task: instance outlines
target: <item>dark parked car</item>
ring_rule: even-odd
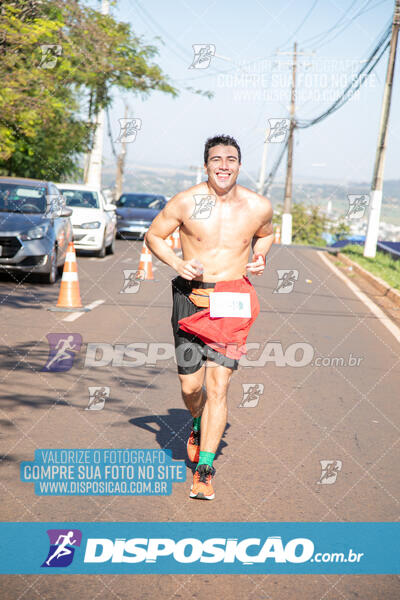
[[[166,204],[166,199],[163,195],[145,194],[135,194],[130,193],[126,194],[122,194],[117,204],[117,233],[118,237],[143,239],[153,220]]]
[[[55,283],[57,276],[57,271],[63,266],[68,245],[72,238],[72,228],[69,217],[72,213],[71,209],[66,207],[64,198],[53,183],[31,179],[4,177],[0,177],[0,270],[39,274],[44,281],[51,284]]]

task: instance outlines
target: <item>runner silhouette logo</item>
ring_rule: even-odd
[[[80,546],[82,538],[82,531],[75,529],[51,529],[46,531],[49,537],[50,545],[47,557],[41,566],[42,567],[56,567],[56,568],[69,566],[72,562],[74,557],[75,548]]]
[[[72,367],[75,356],[80,350],[82,342],[82,337],[80,334],[56,333],[51,333],[46,336],[49,343],[49,355],[45,366],[40,371],[55,372],[64,372],[70,370]]]

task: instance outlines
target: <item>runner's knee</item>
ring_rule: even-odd
[[[180,377],[181,383],[181,391],[184,396],[195,396],[201,393],[202,386],[202,382],[196,379],[188,378],[187,376],[184,378]]]
[[[227,400],[226,399],[228,384],[226,381],[218,381],[212,380],[207,382],[207,397],[210,401],[215,402],[221,403]]]

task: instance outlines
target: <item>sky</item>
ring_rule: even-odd
[[[135,33],[159,48],[159,55],[154,59],[181,93],[174,99],[162,92],[153,92],[146,99],[116,90],[110,115],[113,140],[119,135],[119,119],[124,117],[124,100],[130,105],[129,117],[141,119],[141,126],[134,141],[128,144],[127,170],[139,165],[184,168],[202,165],[204,142],[208,137],[222,133],[233,135],[240,144],[242,152],[242,171],[254,179],[258,176],[269,119],[288,119],[289,113],[293,42],[298,42],[296,119],[310,119],[324,112],[336,99],[358,71],[392,18],[394,0],[249,0],[176,0],[168,2],[161,0],[118,0],[110,10],[115,19],[130,23]],[[388,56],[387,51],[378,66],[356,95],[341,108],[322,122],[307,129],[295,131],[294,160],[294,181],[349,182],[371,182],[377,139]],[[400,138],[399,57],[395,72],[384,179],[399,179],[398,152]],[[211,44],[211,58],[203,62],[208,68],[191,68],[194,58],[193,44]],[[271,168],[282,147],[280,143],[269,143],[266,169]],[[188,86],[215,93],[211,101],[184,89]],[[106,163],[113,160],[109,140],[106,133],[104,153]],[[285,159],[277,175],[277,182],[284,176]],[[99,6],[100,2],[90,0],[90,6]]]

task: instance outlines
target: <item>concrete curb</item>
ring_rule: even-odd
[[[382,295],[387,296],[391,300],[398,306],[400,306],[400,292],[390,286],[387,282],[380,278],[374,275],[362,267],[357,263],[342,253],[338,252],[336,255],[341,261],[348,265],[353,267],[353,270],[361,276],[377,289]]]

